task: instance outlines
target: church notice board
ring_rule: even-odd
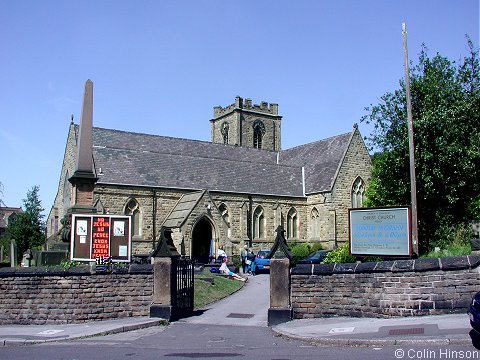
[[[367,208],[349,209],[349,251],[351,255],[356,256],[411,256],[412,252],[411,241],[411,215],[409,207],[389,207],[387,208]]]
[[[84,261],[92,261],[98,258],[111,257],[113,261],[124,262],[129,262],[131,257],[131,239],[130,230],[131,228],[129,216],[110,215],[96,215],[74,214],[72,216],[71,243],[71,260]]]

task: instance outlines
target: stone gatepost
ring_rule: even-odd
[[[173,264],[175,263],[175,259],[172,259],[180,256],[173,243],[170,229],[162,227],[160,233],[160,239],[156,248],[152,254],[153,261],[154,279],[153,299],[150,308],[150,317],[157,317],[165,319],[169,321],[174,317],[173,311],[174,312],[172,301],[172,293],[174,284],[175,284]]]
[[[290,298],[290,261],[292,255],[287,245],[286,240],[284,235],[285,231],[280,225],[276,230],[277,236],[269,254],[270,260],[270,307],[268,310],[268,325],[271,326],[286,322],[291,320],[293,315]]]

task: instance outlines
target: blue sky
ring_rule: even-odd
[[[282,145],[284,149],[351,131],[353,124],[359,122],[366,106],[378,103],[380,96],[396,89],[404,73],[401,23],[407,22],[409,59],[415,63],[422,43],[426,44],[431,55],[438,53],[457,61],[467,54],[465,34],[469,34],[477,47],[479,36],[479,0],[473,0],[304,0],[292,1],[248,0],[240,1],[218,0],[88,0],[76,1],[0,0],[0,41],[2,52],[0,59],[0,142],[2,146],[0,181],[3,185],[2,199],[7,206],[21,207],[28,191],[35,185],[40,186],[40,199],[47,215],[56,195],[71,113],[79,124],[84,83],[88,78],[94,82],[94,126],[129,131],[209,141],[213,107],[232,104],[236,95],[251,99],[256,104],[265,101],[279,104],[279,112],[282,117]],[[361,134],[368,135],[369,128],[360,123]]]

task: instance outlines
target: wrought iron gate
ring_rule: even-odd
[[[172,305],[174,312],[180,315],[184,312],[193,311],[194,303],[194,260],[188,257],[172,257],[172,277],[171,281],[172,287]]]

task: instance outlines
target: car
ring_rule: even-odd
[[[312,253],[306,257],[298,261],[297,260],[297,264],[320,264],[323,260],[325,258],[326,254],[330,252],[332,250],[319,250]]]
[[[255,270],[256,272],[265,271],[269,271],[270,269],[270,259],[266,257],[270,254],[270,249],[261,249],[263,250],[259,250],[256,256],[254,261],[255,263]]]
[[[475,331],[480,334],[480,292],[477,292],[473,297],[470,303],[470,305],[468,310],[468,314],[470,319],[470,324]]]

